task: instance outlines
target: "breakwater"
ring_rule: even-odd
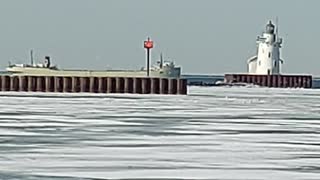
[[[144,94],[170,94],[187,95],[187,79],[171,78],[163,78],[141,77],[81,77],[47,76],[8,76],[4,75],[0,77],[0,91],[11,91],[34,92],[58,92],[75,93],[79,92],[98,93],[121,93]]]
[[[259,75],[253,74],[255,75],[247,74],[226,74],[225,77],[225,82],[228,83],[250,83],[261,86],[267,87],[288,88],[312,88],[312,76],[308,75]]]

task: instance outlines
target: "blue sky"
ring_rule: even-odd
[[[84,68],[97,69],[116,68],[135,69],[145,65],[145,52],[143,48],[143,42],[149,35],[155,42],[155,47],[152,52],[152,59],[154,63],[158,58],[161,51],[165,57],[173,60],[183,68],[183,73],[212,74],[219,74],[246,71],[246,60],[254,54],[256,50],[255,38],[262,33],[268,20],[278,17],[280,26],[280,34],[284,41],[282,51],[282,57],[285,62],[282,72],[289,73],[303,73],[320,75],[320,66],[318,62],[320,58],[319,47],[320,38],[318,34],[320,30],[318,6],[320,8],[320,1],[302,1],[292,0],[288,1],[234,0],[104,0],[0,0],[0,67],[5,68],[9,61],[18,63],[29,62],[29,50],[34,48],[36,60],[41,61],[45,55],[51,55],[54,64],[58,64],[60,68]]]

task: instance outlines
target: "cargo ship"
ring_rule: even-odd
[[[52,65],[50,56],[45,56],[45,60],[41,63],[38,64],[33,62],[32,50],[31,53],[31,64],[10,64],[6,69],[6,73],[13,76],[62,76],[67,77],[65,76],[80,77],[147,77],[147,72],[146,68],[142,68],[139,70],[90,70],[64,69],[60,69],[56,66]],[[173,61],[164,61],[161,53],[160,59],[155,65],[150,68],[150,72],[149,77],[170,78],[179,78],[181,75],[181,67],[176,66]]]

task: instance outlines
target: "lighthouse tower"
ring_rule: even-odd
[[[266,30],[265,31],[262,35],[262,37],[258,36],[257,41],[257,55],[254,56],[248,60],[248,68],[249,74],[256,74],[265,75],[280,74],[280,65],[283,64],[283,60],[280,59],[280,50],[282,42],[282,39],[278,37],[278,28],[276,31],[275,26],[275,24],[274,26],[270,20],[269,22],[266,26]]]

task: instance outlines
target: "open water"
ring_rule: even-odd
[[[68,179],[159,179],[220,179],[224,180],[243,179],[320,179],[320,90],[224,87],[205,88],[201,87],[190,87],[188,96],[160,95],[133,95],[61,94],[0,92],[0,179]]]

